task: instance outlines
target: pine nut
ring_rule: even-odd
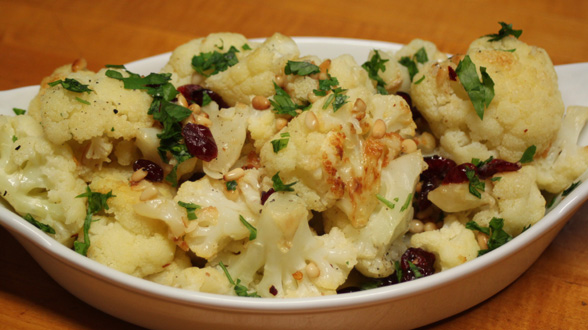
[[[306,265],[305,269],[307,274],[310,278],[317,278],[320,274],[320,270],[316,265],[314,262],[310,262]]]
[[[137,170],[132,174],[130,181],[135,183],[140,181],[144,179],[147,176],[148,172],[142,168]]]
[[[212,125],[213,124],[212,121],[205,116],[201,115],[197,115],[195,119],[195,123],[201,125],[205,126],[210,128]]]
[[[226,181],[231,181],[239,179],[244,176],[245,173],[243,169],[241,168],[235,168],[230,171],[224,174],[223,179]]]
[[[283,87],[285,84],[286,80],[285,75],[281,74],[275,76],[275,82],[279,87]]]
[[[428,223],[424,224],[424,231],[431,231],[436,230],[438,229],[436,224],[433,222],[426,222]]]
[[[158,195],[158,190],[152,185],[150,185],[150,186],[143,190],[141,194],[139,199],[142,201],[145,201],[150,200],[154,198]]]
[[[352,111],[354,112],[365,113],[367,106],[365,102],[360,98],[357,98],[354,104],[353,110]]]
[[[196,103],[191,104],[188,108],[192,111],[193,114],[199,114],[201,111],[201,106]]]
[[[476,237],[479,247],[483,250],[488,249],[488,235],[485,234],[480,232],[478,232],[476,233]]]
[[[256,95],[252,100],[252,105],[254,109],[259,110],[265,110],[269,108],[271,104],[269,100],[265,97],[260,95]]]
[[[177,101],[180,106],[188,108],[189,107],[188,103],[186,99],[183,95],[184,94],[179,93],[177,96]]]
[[[279,131],[283,128],[288,124],[288,121],[284,118],[277,118],[275,122],[276,128]]]
[[[72,64],[71,70],[73,71],[71,72],[78,72],[78,71],[86,69],[87,65],[87,63],[85,59],[81,58],[80,59],[76,59]]]
[[[305,119],[305,123],[308,129],[312,131],[316,130],[316,129],[318,125],[318,120],[315,114],[314,113],[309,111],[306,116]]]
[[[401,142],[402,150],[406,154],[414,152],[417,150],[417,146],[415,141],[411,139],[406,139]]]
[[[323,73],[327,73],[328,69],[329,69],[331,64],[331,60],[329,59],[325,59],[319,66],[320,72]]]
[[[386,123],[381,119],[377,119],[374,123],[372,129],[371,136],[376,139],[382,138],[386,133]]]
[[[412,233],[420,233],[424,231],[424,226],[423,222],[417,219],[414,219],[410,221],[409,226],[409,231]]]

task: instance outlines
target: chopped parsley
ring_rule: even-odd
[[[239,279],[235,282],[232,278],[226,267],[223,263],[224,262],[220,261],[219,265],[225,274],[230,284],[234,286],[234,290],[235,292],[238,296],[249,297],[261,297],[256,293],[258,292],[249,293],[247,287],[243,286],[245,285],[240,284],[240,279]]]
[[[320,68],[314,64],[308,62],[300,61],[291,61],[289,60],[286,65],[285,70],[284,68],[284,73],[288,75],[295,75],[304,76],[309,75],[320,72]]]
[[[570,185],[570,187],[569,187],[562,192],[562,196],[564,197],[568,195],[576,188],[581,184],[581,181],[578,181]]]
[[[399,261],[395,261],[394,264],[395,272],[397,279],[398,283],[402,282],[403,274],[402,268]]]
[[[12,141],[13,143],[17,141],[18,139],[18,137],[14,135],[12,137]]]
[[[187,213],[187,216],[188,220],[196,220],[197,218],[196,214],[195,213],[196,210],[201,208],[201,206],[193,203],[189,203],[181,201],[178,201],[178,205],[186,209]]]
[[[241,48],[243,48],[241,49],[245,51],[248,50],[252,50],[252,48],[246,43],[244,44],[243,44]]]
[[[269,100],[274,112],[278,114],[284,114],[289,115],[294,117],[298,115],[297,110],[307,110],[308,106],[304,105],[300,105],[293,102],[289,94],[280,87],[274,82],[274,88],[276,93],[273,98]]]
[[[417,66],[417,62],[422,64],[428,62],[428,57],[425,49],[422,46],[412,57],[404,56],[398,61],[401,65],[405,66],[409,73],[410,79],[412,82],[414,77],[419,71]],[[418,80],[420,82],[422,78]]]
[[[424,74],[423,76],[413,83],[416,85],[420,84],[423,80],[424,82],[425,76]]]
[[[485,188],[485,182],[481,181],[477,175],[475,170],[468,168],[466,168],[466,172],[465,172],[467,179],[468,177],[469,185],[469,192],[476,197],[480,199],[481,199],[481,192],[484,192]]]
[[[289,184],[284,184],[279,176],[279,172],[278,172],[272,177],[273,187],[274,191],[277,192],[282,191],[286,191],[290,192],[295,190],[291,187],[298,182],[297,181]]]
[[[73,92],[80,93],[86,92],[87,93],[91,93],[93,90],[88,87],[88,85],[85,85],[74,79],[69,78],[65,78],[65,80],[59,80],[48,83],[49,86],[54,87],[52,86],[60,85],[65,89]]]
[[[280,139],[273,140],[271,141],[274,153],[278,153],[281,150],[287,147],[289,140],[290,134],[287,132],[280,134]]]
[[[412,200],[413,194],[411,193],[409,193],[406,200],[404,204],[401,208],[400,210],[401,212],[407,210],[410,205]]]
[[[378,93],[384,95],[389,94],[385,88],[386,82],[380,77],[378,73],[379,71],[384,72],[386,71],[385,63],[389,61],[388,59],[382,59],[380,55],[378,50],[374,50],[374,54],[369,60],[362,64],[362,68],[366,70],[370,79],[374,80],[376,83],[376,88]]]
[[[239,215],[239,218],[242,224],[248,229],[250,233],[249,238],[250,241],[254,240],[257,236],[257,229],[253,226],[241,215]]]
[[[532,162],[535,154],[536,152],[536,146],[534,145],[532,145],[526,149],[523,154],[520,160],[519,161],[521,164],[526,163]]]
[[[237,189],[238,184],[236,180],[230,180],[232,181],[227,181],[225,185],[226,185],[226,189],[229,191],[233,191]]]
[[[89,229],[93,220],[92,219],[93,215],[103,210],[108,210],[109,208],[107,202],[108,198],[116,197],[111,191],[106,194],[91,191],[89,186],[86,187],[86,192],[75,197],[78,198],[87,197],[87,212],[86,217],[84,221],[83,228],[84,242],[76,241],[74,243],[74,250],[79,253],[85,256],[87,255],[87,251],[90,245]]]
[[[376,198],[380,201],[390,209],[392,209],[391,210],[395,208],[395,204],[388,200],[384,197],[379,194],[376,194]]]
[[[497,248],[505,244],[510,241],[513,237],[503,230],[504,220],[500,218],[493,217],[489,224],[489,227],[483,227],[479,225],[474,221],[471,221],[466,224],[466,228],[472,230],[476,230],[481,232],[489,236],[488,245],[488,249],[478,250],[478,257]]]
[[[492,42],[494,41],[498,41],[510,35],[511,35],[518,39],[522,33],[524,31],[520,30],[516,30],[512,29],[512,24],[507,24],[503,22],[498,22],[501,26],[501,28],[497,34],[489,34],[485,36],[490,37],[492,38],[488,40]]]
[[[203,76],[208,77],[224,71],[230,67],[238,63],[238,59],[236,55],[239,51],[235,46],[231,46],[229,50],[225,53],[221,53],[217,51],[202,53],[193,57],[191,63],[194,70]],[[224,48],[222,46],[217,48],[221,50]]]
[[[487,108],[494,97],[494,82],[488,74],[485,67],[480,67],[480,71],[482,76],[482,82],[478,77],[475,65],[471,60],[471,58],[467,54],[459,63],[455,71],[458,76],[472,103],[476,112],[481,120],[483,117],[485,108]]]
[[[424,276],[422,274],[416,265],[410,261],[408,261],[409,267],[410,269],[413,273],[415,277],[416,278],[420,278]]]
[[[319,90],[313,90],[313,93],[317,96],[326,96],[328,93],[329,95],[322,107],[323,110],[327,109],[332,103],[333,111],[334,112],[338,111],[341,107],[347,103],[349,96],[344,94],[347,90],[337,86],[339,85],[338,79],[334,77],[327,73],[327,79],[323,79],[319,80]],[[329,92],[333,92],[330,95]]]
[[[26,110],[18,108],[12,108],[12,109],[16,116],[17,115],[24,115],[26,112]]]
[[[22,218],[44,232],[50,234],[54,234],[56,233],[54,229],[49,225],[38,221],[29,213],[28,213]]]
[[[74,98],[79,102],[83,104],[89,105],[91,104],[90,102],[83,99],[79,97]]]
[[[125,89],[137,89],[144,90],[154,98],[147,113],[153,116],[153,118],[161,123],[163,127],[162,132],[157,135],[160,140],[160,144],[158,148],[158,152],[161,158],[165,163],[169,163],[168,152],[175,158],[177,162],[170,173],[166,176],[166,180],[170,182],[174,187],[178,185],[177,168],[179,164],[188,159],[192,158],[185,144],[181,133],[182,127],[181,122],[189,116],[193,112],[189,109],[171,102],[179,93],[169,81],[171,77],[171,73],[151,73],[145,77],[129,71],[122,67],[128,74],[125,78],[121,72],[113,70],[107,70],[105,74],[109,77],[123,82]]]

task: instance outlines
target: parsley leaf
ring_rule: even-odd
[[[476,174],[476,171],[472,169],[468,168],[466,168],[466,170],[465,174],[469,181],[469,192],[476,197],[480,199],[481,199],[481,194],[485,189],[485,184],[482,180],[481,182],[479,178]]]
[[[17,115],[24,115],[26,112],[26,110],[18,108],[14,108],[12,109],[16,116]]]
[[[379,71],[384,72],[386,71],[385,63],[389,61],[388,59],[382,59],[380,55],[378,50],[374,50],[374,54],[369,60],[362,64],[362,68],[366,70],[370,79],[374,80],[376,83],[376,88],[378,93],[384,95],[389,94],[385,88],[386,82],[380,77],[378,73]]]
[[[90,102],[83,99],[79,97],[74,98],[79,102],[83,104],[89,105],[91,104]]]
[[[244,44],[243,44],[241,48],[243,49],[241,50],[252,50],[252,48],[246,43]]]
[[[536,146],[534,145],[532,145],[526,149],[523,154],[520,160],[518,161],[522,164],[523,163],[528,163],[533,161],[534,156],[536,152]]]
[[[237,279],[237,282],[234,281],[231,276],[226,267],[222,261],[221,262],[220,260],[219,265],[225,274],[230,284],[234,286],[234,290],[235,292],[238,296],[251,297],[260,297],[256,292],[250,293],[248,293],[247,287],[243,286],[245,285],[240,284],[240,279]]]
[[[250,233],[249,240],[251,241],[255,239],[257,235],[257,229],[253,226],[241,215],[239,215],[239,218],[242,224],[248,229]]]
[[[347,90],[340,87],[336,87],[339,83],[337,78],[332,76],[327,73],[328,78],[323,80],[319,80],[319,90],[313,90],[313,93],[318,96],[326,96],[329,92],[333,92],[328,97],[322,107],[323,110],[328,108],[331,104],[333,107],[333,112],[335,112],[348,102],[349,96],[344,94]]]
[[[297,183],[297,181],[289,184],[284,184],[279,176],[279,172],[278,172],[272,177],[273,187],[273,188],[275,192],[282,191],[295,191],[292,187],[293,185]]]
[[[401,65],[405,66],[408,70],[411,81],[413,80],[414,76],[418,73],[418,69],[415,61],[409,57],[404,56],[398,61]]]
[[[459,63],[455,71],[458,76],[472,103],[476,112],[481,120],[483,117],[485,108],[487,108],[494,97],[494,83],[490,76],[487,73],[485,67],[480,67],[480,71],[482,76],[482,81],[479,80],[475,66],[468,54]]]
[[[60,85],[67,90],[78,93],[82,93],[84,92],[91,93],[93,90],[88,87],[88,85],[81,84],[80,82],[74,79],[69,78],[65,78],[65,80],[59,80],[48,83],[48,85],[52,87],[58,85]]]
[[[75,197],[78,198],[87,197],[87,212],[86,217],[84,221],[83,228],[84,242],[76,241],[74,243],[74,250],[79,253],[85,256],[87,255],[87,251],[90,245],[89,231],[92,221],[93,215],[103,210],[108,210],[109,208],[107,202],[108,198],[116,197],[111,191],[106,194],[91,191],[90,187],[88,185],[86,188],[86,192]]]
[[[195,213],[196,210],[201,208],[201,206],[193,203],[189,203],[181,201],[178,201],[178,205],[186,209],[187,213],[187,216],[188,220],[193,220],[197,219],[197,217]]]
[[[416,265],[410,261],[408,261],[409,267],[410,269],[413,273],[415,277],[415,278],[419,278],[423,277],[422,273],[421,273]]]
[[[503,230],[504,221],[502,218],[498,218],[494,217],[490,222],[488,227],[483,227],[479,226],[475,221],[471,221],[466,224],[466,228],[472,230],[477,230],[489,236],[488,245],[488,249],[478,250],[478,257],[497,248],[505,244],[510,241],[513,237]]]
[[[392,209],[391,210],[395,208],[395,204],[388,200],[384,197],[377,193],[376,198],[380,201],[390,209]]]
[[[236,180],[230,180],[232,181],[227,181],[225,185],[226,185],[226,189],[229,191],[233,191],[237,189],[238,184]]]
[[[576,188],[581,184],[581,181],[578,181],[570,185],[570,187],[569,187],[562,192],[562,196],[564,197],[568,195]]]
[[[236,55],[239,51],[239,50],[233,46],[231,46],[229,50],[225,53],[221,53],[217,51],[202,53],[193,57],[191,64],[195,71],[204,76],[208,77],[224,71],[230,67],[238,63],[238,59]],[[222,46],[218,48],[222,50]]]
[[[412,200],[413,194],[411,193],[409,193],[407,197],[407,199],[404,204],[401,208],[400,210],[401,212],[404,211],[409,207]]]
[[[271,141],[274,153],[278,153],[281,150],[287,147],[289,140],[290,134],[287,132],[280,134],[280,139],[273,140]]]
[[[54,234],[56,233],[54,229],[49,225],[38,221],[29,213],[28,213],[22,218],[44,232],[50,234]]]
[[[286,65],[285,70],[284,68],[284,73],[288,75],[295,75],[304,76],[309,75],[320,72],[320,68],[314,64],[307,62],[299,61],[301,62],[293,61],[289,60]]]
[[[12,136],[12,141],[13,143],[17,141],[18,139],[19,138],[15,135]]]
[[[273,98],[269,100],[274,112],[278,114],[283,114],[290,115],[294,117],[298,115],[298,111],[297,113],[296,110],[306,110],[307,106],[297,104],[293,102],[289,94],[280,87],[274,82],[274,88],[276,93]]]
[[[498,22],[501,26],[501,28],[497,34],[489,34],[485,36],[489,37],[493,37],[492,38],[488,40],[492,42],[494,41],[498,41],[510,35],[511,35],[518,39],[522,33],[522,30],[516,30],[512,29],[512,24],[507,24],[503,22]]]
[[[423,64],[429,61],[425,48],[423,47],[421,47],[414,55],[414,59],[419,63]]]

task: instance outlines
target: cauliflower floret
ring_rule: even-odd
[[[209,77],[205,80],[203,85],[219,94],[230,105],[234,105],[238,102],[249,104],[252,97],[258,95],[269,97],[275,93],[274,82],[276,76],[282,74],[287,61],[299,57],[299,51],[295,42],[290,38],[278,33],[270,37],[262,44],[243,58],[240,59],[238,63],[224,71]]]
[[[421,83],[412,85],[411,95],[415,105],[426,119],[436,137],[440,138],[441,150],[452,159],[459,163],[472,161],[468,149],[481,149],[477,154],[492,156],[512,162],[518,161],[526,149],[532,145],[536,146],[539,155],[549,148],[559,129],[564,107],[557,83],[557,77],[550,58],[542,48],[530,46],[513,37],[507,37],[498,42],[490,42],[488,37],[476,40],[472,43],[467,53],[477,68],[485,67],[494,84],[495,96],[484,112],[483,121],[478,117],[468,96],[461,84],[450,77],[448,67],[456,68],[459,56],[455,56],[449,61],[430,64],[416,76],[415,81],[425,76]],[[476,144],[473,148],[469,148],[468,144]]]
[[[444,224],[441,229],[419,233],[412,236],[410,242],[411,246],[424,249],[429,252],[434,253],[436,257],[435,268],[439,271],[446,270],[462,264],[476,258],[480,249],[473,231],[466,228],[456,215],[448,215],[444,220]]]
[[[105,73],[107,69],[103,69],[96,73],[85,70],[69,73],[61,78],[71,78],[87,86],[93,91],[88,93],[78,93],[67,90],[60,85],[52,86],[43,84],[39,93],[31,103],[29,112],[42,126],[48,140],[59,145],[67,142],[80,153],[80,161],[83,165],[106,162],[110,162],[109,156],[116,145],[116,141],[124,140],[129,141],[135,138],[139,129],[153,126],[154,119],[147,113],[153,98],[144,91],[125,89],[121,81],[107,77]]]
[[[192,66],[192,58],[202,53],[210,53],[216,51],[221,53],[225,50],[229,50],[232,46],[239,50],[236,55],[239,59],[249,52],[243,49],[243,46],[247,44],[252,48],[257,48],[255,44],[249,42],[243,35],[235,33],[228,33],[212,33],[205,37],[192,40],[178,47],[173,51],[167,64],[162,68],[161,72],[173,73],[171,81],[173,85],[177,87],[188,84],[200,84],[205,78],[194,70]]]
[[[29,115],[13,117],[0,116],[0,188],[0,196],[8,202],[16,212],[23,216],[29,213],[37,220],[51,226],[56,232],[55,239],[64,245],[71,246],[73,242],[72,236],[79,231],[83,224],[86,213],[86,208],[83,199],[74,197],[85,192],[86,183],[78,177],[76,171],[77,167],[70,148],[65,145],[55,145],[45,139],[42,128],[38,122]]]
[[[94,216],[98,221],[93,221],[89,231],[90,237],[90,245],[88,249],[87,256],[92,259],[113,268],[134,276],[141,277],[161,272],[164,266],[168,264],[173,260],[176,246],[173,240],[168,239],[167,228],[163,223],[140,215],[134,212],[133,206],[140,202],[142,193],[146,189],[156,189],[158,195],[169,196],[172,192],[168,185],[162,184],[155,185],[144,180],[140,185],[130,186],[129,179],[132,173],[130,169],[120,168],[104,168],[95,175],[90,187],[92,191],[107,194],[110,190],[114,196],[107,201],[109,208],[103,211],[104,216]]]
[[[310,215],[303,200],[294,193],[273,193],[263,206],[261,215],[257,223],[257,239],[247,242],[240,253],[224,251],[216,260],[212,260],[211,264],[223,262],[234,280],[257,292],[262,297],[304,297],[331,294],[343,283],[356,262],[356,250],[337,227],[329,233],[318,237],[309,226],[308,222]]]
[[[371,199],[378,204],[370,215],[367,224],[362,228],[354,228],[345,215],[338,208],[332,208],[323,213],[323,218],[329,231],[337,228],[341,228],[346,237],[358,248],[358,263],[355,268],[367,277],[386,277],[394,272],[393,262],[399,259],[400,255],[393,252],[397,247],[392,245],[407,232],[409,221],[413,219],[412,195],[414,188],[425,165],[420,152],[415,152],[397,158],[381,169],[381,185],[378,190],[371,195]],[[376,193],[395,206],[392,208],[376,200]]]
[[[577,146],[578,137],[588,120],[588,108],[584,107],[572,106],[567,109],[561,128],[557,137],[550,148],[545,157],[536,157],[534,164],[538,170],[537,182],[540,189],[553,193],[559,193],[572,184],[588,167],[588,146],[581,147]]]
[[[533,166],[525,166],[518,171],[498,173],[494,175],[495,180],[485,180],[485,189],[481,194],[481,198],[477,198],[469,192],[467,183],[452,184],[442,185],[429,193],[428,199],[442,210],[446,212],[462,212],[469,213],[472,220],[476,221],[480,226],[488,226],[491,219],[495,217],[504,219],[504,230],[512,236],[516,236],[522,232],[523,228],[534,224],[544,216],[545,210],[545,201],[536,183],[537,171]]]

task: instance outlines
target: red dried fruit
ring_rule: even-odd
[[[218,154],[218,149],[213,136],[209,128],[203,125],[188,123],[182,128],[182,134],[189,153],[198,158],[205,161],[210,161],[216,158]]]
[[[229,108],[229,105],[224,101],[220,95],[211,90],[203,88],[202,86],[194,84],[189,84],[178,87],[177,89],[186,99],[190,103],[195,103],[201,106],[203,105],[203,98],[205,93],[215,102],[219,105],[219,108]]]
[[[419,248],[408,248],[402,256],[400,262],[400,266],[402,270],[402,282],[413,280],[417,278],[428,276],[435,273],[434,265],[436,258],[434,254]],[[414,270],[418,270],[418,273]]]
[[[143,159],[137,159],[133,164],[133,170],[136,171],[142,169],[146,171],[147,175],[145,179],[152,182],[161,182],[164,177],[164,172],[162,168],[157,164],[149,160]]]

